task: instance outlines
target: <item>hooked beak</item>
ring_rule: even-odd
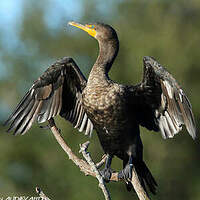
[[[90,26],[92,25],[86,25],[88,24],[84,25],[74,22],[68,22],[68,24],[76,27],[83,30],[93,37],[97,36],[96,35],[96,30],[95,29]]]

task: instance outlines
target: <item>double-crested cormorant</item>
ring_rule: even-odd
[[[14,134],[20,133],[25,134],[35,121],[42,123],[59,114],[72,123],[74,127],[91,135],[94,128],[97,132],[99,139],[104,151],[108,154],[108,158],[105,167],[102,171],[105,180],[109,180],[112,171],[110,167],[113,155],[123,160],[123,169],[119,174],[119,178],[127,179],[131,177],[132,166],[134,165],[139,177],[140,181],[144,188],[147,186],[152,193],[155,193],[157,184],[143,160],[143,146],[140,136],[139,125],[146,127],[147,129],[161,132],[163,138],[171,138],[181,130],[184,123],[187,130],[194,140],[196,136],[196,131],[194,119],[190,103],[184,92],[170,73],[154,59],[150,57],[144,57],[143,61],[144,65],[144,71],[143,80],[138,84],[134,86],[128,86],[119,84],[113,81],[109,78],[108,73],[117,55],[119,47],[119,43],[117,35],[115,31],[111,26],[101,23],[89,24],[83,25],[73,22],[68,23],[85,31],[99,42],[99,55],[90,73],[88,81],[84,76],[72,58],[65,57],[59,60],[47,69],[34,83],[6,122],[6,124],[10,124],[8,131],[14,130]],[[127,189],[131,189],[129,181],[127,183]]]

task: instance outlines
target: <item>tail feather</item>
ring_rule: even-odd
[[[156,187],[158,186],[155,180],[150,171],[147,167],[145,163],[142,161],[138,161],[134,162],[135,169],[137,173],[139,180],[143,188],[147,193],[148,195],[147,188],[149,189],[151,193],[156,194]],[[134,188],[133,187],[130,181],[126,182],[126,187],[128,191],[130,191]]]
[[[156,194],[156,187],[158,186],[155,180],[150,171],[146,165],[143,161],[136,161],[138,162],[134,163],[136,171],[138,175],[139,179],[141,183],[141,184],[145,190],[146,192],[146,186],[148,187],[150,191],[154,194]]]

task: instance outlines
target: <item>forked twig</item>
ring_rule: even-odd
[[[79,146],[82,148],[81,152],[86,160],[88,161],[86,162],[85,160],[81,159],[74,154],[61,135],[59,130],[56,126],[54,120],[51,118],[52,119],[48,120],[50,128],[55,138],[59,144],[66,153],[71,160],[76,164],[85,175],[90,175],[97,178],[99,181],[99,185],[103,192],[105,197],[105,199],[111,199],[108,191],[104,192],[107,190],[104,183],[103,179],[99,173],[97,169],[104,163],[106,158],[104,157],[96,166],[95,164],[92,160],[90,156],[88,158],[88,155],[87,148],[89,144],[87,142]],[[132,173],[132,178],[131,182],[139,198],[139,200],[150,200],[150,199],[145,191],[141,185],[134,167]],[[111,176],[110,181],[122,181],[118,178],[118,174],[117,172],[113,172]],[[83,145],[85,145],[85,152],[84,154]],[[86,152],[86,158],[84,155]]]
[[[37,187],[35,188],[36,192],[39,196],[40,198],[41,196],[42,200],[50,200],[43,192],[39,187]]]
[[[111,200],[110,194],[106,186],[102,176],[101,175],[98,170],[95,164],[92,160],[90,154],[87,150],[90,143],[88,140],[87,142],[84,142],[86,143],[80,145],[80,151],[83,155],[83,156],[88,163],[91,167],[91,168],[96,175],[96,179],[97,178],[99,182],[99,186],[101,189],[103,193],[106,200]]]

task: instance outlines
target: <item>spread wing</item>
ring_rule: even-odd
[[[188,132],[194,140],[196,136],[196,128],[193,114],[191,105],[187,97],[182,89],[178,84],[171,74],[154,59],[146,56],[143,60],[144,62],[144,74],[142,83],[130,89],[133,95],[134,106],[136,106],[136,117],[140,124],[141,125],[151,130],[160,131],[163,138],[171,138],[180,131],[182,130],[182,126],[185,125]]]
[[[75,128],[78,128],[80,132],[85,130],[85,134],[92,134],[93,126],[90,120],[87,116],[81,104],[82,91],[86,85],[86,79],[72,58],[64,57],[56,62],[52,65],[37,79],[29,90],[22,99],[8,119],[4,124],[9,126],[8,132],[14,131],[14,134],[20,133],[21,134],[25,134],[29,130],[35,120],[36,122],[42,123],[59,114],[67,120],[71,122]]]

